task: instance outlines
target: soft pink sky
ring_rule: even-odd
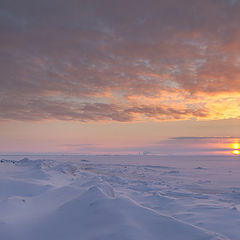
[[[183,121],[161,122],[122,123],[84,123],[54,120],[42,122],[28,122],[12,121],[7,123],[1,124],[0,152],[5,153],[14,152],[47,153],[45,152],[55,153],[60,152],[64,153],[97,154],[134,154],[138,153],[165,154],[231,154],[232,150],[232,143],[240,142],[236,134],[239,127],[239,120],[195,121],[196,120]],[[231,138],[225,136],[236,136]],[[223,135],[218,136],[219,132]]]

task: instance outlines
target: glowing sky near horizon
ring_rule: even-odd
[[[0,6],[0,153],[25,152],[53,152],[93,154],[98,153],[139,153],[170,154],[230,154],[234,151],[230,144],[239,143],[240,117],[240,0],[134,0],[130,1],[96,0],[26,0],[16,1],[2,0]]]

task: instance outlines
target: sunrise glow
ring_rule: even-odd
[[[231,146],[232,150],[233,148],[232,154],[235,155],[240,155],[240,146],[239,142],[234,142]]]
[[[240,153],[240,151],[239,150],[235,150],[231,152],[235,155],[239,155]]]

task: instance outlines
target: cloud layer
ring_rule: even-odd
[[[35,1],[29,0],[15,1],[1,0],[0,9],[0,120],[34,120],[53,119],[87,121],[118,121],[125,122],[145,120],[216,119],[239,118],[240,90],[240,32],[239,28],[240,16],[240,1],[228,0],[172,0],[168,1],[156,0],[121,1],[73,0],[65,1],[49,0]]]

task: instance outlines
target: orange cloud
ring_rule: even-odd
[[[52,119],[85,121],[119,121],[123,122],[153,120],[220,119],[239,118],[240,67],[239,48],[240,31],[238,26],[240,21],[240,3],[236,1],[218,0],[220,1],[207,0],[199,1],[195,0],[171,1],[140,0],[130,3],[124,0],[117,3],[109,0],[88,2],[71,0],[66,3],[46,0],[35,3],[29,0],[24,0],[16,4],[11,4],[4,0],[0,16],[2,37],[0,41],[1,62],[0,91],[0,120],[33,120]]]

